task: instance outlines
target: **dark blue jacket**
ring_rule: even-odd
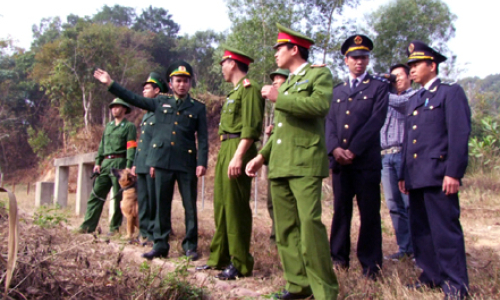
[[[381,161],[380,130],[385,121],[388,105],[388,94],[390,85],[387,80],[367,74],[362,82],[358,84],[355,90],[351,91],[349,83],[345,82],[336,86],[333,91],[333,97],[330,109],[326,119],[326,135],[327,149],[330,161],[330,167],[335,172],[339,172],[342,168],[365,169],[382,169]],[[349,150],[356,155],[351,165],[342,166],[336,162],[333,156],[333,150],[338,147]]]
[[[423,94],[419,90],[409,101],[405,127],[406,131],[403,146],[403,160],[401,174],[408,190],[434,186],[442,186],[444,176],[460,179],[464,176],[468,161],[468,142],[470,131],[470,108],[464,91],[459,85],[443,83],[438,79],[431,86],[429,90],[424,90]]]

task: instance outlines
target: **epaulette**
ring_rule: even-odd
[[[313,68],[318,67],[324,67],[327,65],[325,64],[314,64],[310,66]]]
[[[191,97],[191,101],[193,104],[193,101],[196,101],[204,105],[205,105],[205,101],[194,98]]]
[[[375,75],[372,75],[373,78],[383,82],[386,83],[390,84],[390,81],[383,77]]]
[[[441,84],[449,85],[453,85],[457,83],[456,81],[454,82],[441,82]]]
[[[173,97],[173,94],[169,93],[161,93],[158,95],[169,97]]]
[[[243,84],[245,88],[251,86],[251,83],[249,79],[244,79],[243,82]]]

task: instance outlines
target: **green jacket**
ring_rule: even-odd
[[[195,172],[197,166],[202,166],[207,167],[208,151],[208,136],[205,105],[194,99],[188,96],[178,108],[174,97],[160,95],[153,99],[140,96],[133,93],[125,89],[115,82],[108,88],[111,93],[130,104],[149,111],[154,112],[155,122],[153,126],[153,133],[146,161],[146,165],[152,167],[185,172]],[[198,140],[198,150],[196,147],[196,135]]]
[[[147,155],[150,148],[150,143],[152,139],[155,120],[154,113],[149,111],[144,114],[140,125],[141,127],[141,134],[139,138],[137,149],[134,161],[134,165],[136,168],[136,174],[145,174],[149,173],[150,166],[146,164]]]
[[[136,147],[136,126],[125,118],[116,126],[114,119],[106,125],[99,147],[97,156],[95,162],[95,164],[100,166],[105,158],[105,156],[112,155],[126,155],[126,167],[131,168],[133,164]]]
[[[325,117],[328,113],[332,97],[333,81],[330,70],[325,67],[307,64],[300,72],[282,85],[279,90],[279,94],[275,106],[275,112],[273,133],[269,140],[260,152],[269,166],[268,178],[274,178],[300,176],[312,176],[325,177],[329,176],[325,137]]]
[[[265,103],[261,95],[261,86],[257,84],[252,80],[244,78],[239,82],[234,89],[230,91],[224,104],[221,111],[221,117],[218,135],[230,133],[240,133],[242,138],[254,139],[256,142],[261,137],[264,112],[264,105]]]

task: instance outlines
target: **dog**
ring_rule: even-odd
[[[126,217],[127,221],[127,238],[130,242],[134,242],[134,232],[136,227],[139,228],[138,205],[136,185],[136,176],[132,175],[130,169],[125,169],[121,170],[112,168],[111,172],[118,180],[122,193],[122,199],[120,203],[120,207],[122,214]]]

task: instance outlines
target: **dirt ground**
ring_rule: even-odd
[[[268,299],[272,293],[280,291],[285,283],[276,247],[269,239],[271,223],[266,207],[265,187],[261,187],[257,202],[257,208],[254,212],[252,250],[255,260],[255,269],[252,277],[242,278],[234,281],[222,282],[213,277],[219,271],[195,272],[194,267],[205,263],[209,255],[209,244],[214,231],[212,193],[207,187],[203,208],[200,194],[198,202],[199,234],[199,252],[201,256],[199,261],[186,263],[187,280],[195,286],[204,287],[208,294],[202,299]],[[500,198],[496,186],[483,188],[472,180],[466,181],[468,185],[460,193],[462,210],[461,221],[465,234],[471,299],[500,299]],[[351,255],[352,266],[349,272],[336,272],[341,289],[340,299],[442,299],[442,294],[438,291],[408,291],[404,285],[415,280],[420,272],[411,260],[396,262],[384,260],[383,278],[376,282],[368,281],[361,276],[361,269],[353,251]],[[128,244],[122,237],[114,237],[108,242],[105,237],[108,221],[108,210],[106,205],[100,223],[102,235],[94,236],[90,234],[78,235],[71,230],[78,227],[83,218],[75,216],[74,209],[75,194],[70,194],[68,207],[59,211],[68,220],[63,225],[51,230],[56,232],[43,234],[59,236],[60,251],[65,251],[75,244],[84,245],[86,250],[96,253],[107,253],[107,258],[123,255],[121,264],[133,270],[139,270],[145,261],[139,256],[151,248]],[[174,234],[171,239],[171,250],[168,259],[156,259],[149,265],[159,267],[165,272],[173,272],[186,262],[182,258],[181,246],[184,230],[184,212],[177,191],[173,204],[172,221]],[[29,227],[29,231],[21,231],[21,236],[31,234],[36,227],[31,223],[31,219],[36,211],[34,207],[34,187],[27,195],[25,186],[17,186],[16,191],[23,222]],[[382,206],[383,253],[388,255],[398,251],[388,211],[383,201]],[[323,221],[329,233],[333,211],[331,195],[327,190],[323,204]],[[359,224],[359,217],[356,211],[352,223],[351,249],[355,249]],[[102,255],[94,257],[95,261],[90,261],[90,265],[99,265],[99,259],[104,259]],[[1,231],[0,240],[6,240],[5,231]],[[254,195],[250,204],[254,208]],[[5,196],[0,193],[0,201]],[[125,233],[123,225],[120,232]],[[21,262],[24,257],[20,255]]]

